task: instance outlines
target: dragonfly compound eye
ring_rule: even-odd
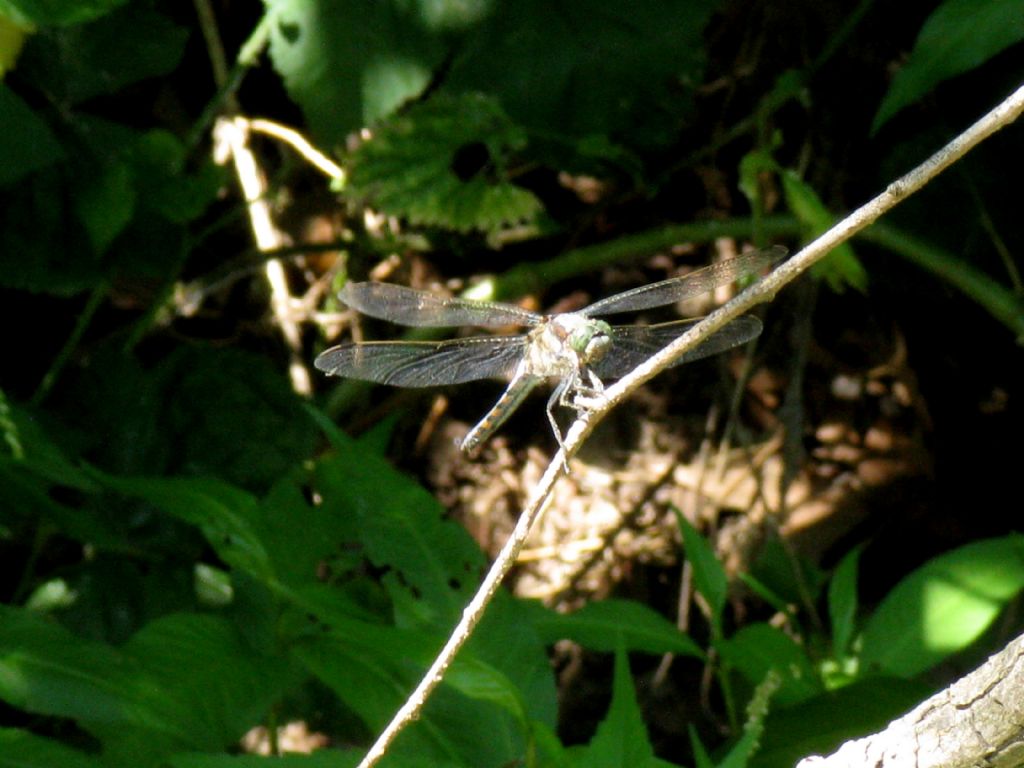
[[[611,328],[606,322],[598,320],[590,320],[584,325],[574,330],[570,336],[569,343],[571,347],[585,363],[589,364],[601,360],[607,352],[611,344]]]

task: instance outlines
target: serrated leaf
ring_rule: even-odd
[[[599,725],[593,739],[584,751],[578,764],[593,768],[641,768],[654,765],[654,754],[638,703],[625,651],[620,647],[616,653],[613,682],[612,699],[607,715]]]
[[[495,102],[480,95],[464,95],[460,97],[436,97],[387,122],[351,156],[350,193],[386,213],[407,218],[412,224],[444,227],[460,231],[478,230],[490,233],[509,225],[531,221],[542,207],[535,195],[507,181],[505,169],[508,154],[525,146],[526,134],[509,120]]]
[[[865,670],[872,669],[892,675],[910,677],[926,671],[953,654],[966,648],[984,632],[1007,604],[1024,588],[1024,536],[1012,535],[1006,537],[975,542],[933,559],[902,580],[885,598],[871,617],[864,629],[861,664]]]
[[[984,63],[1009,46],[1024,40],[1024,11],[1019,0],[947,0],[938,7],[924,23],[906,65],[897,73],[874,118],[871,129],[874,133],[896,113],[920,99],[944,80],[966,72]]]

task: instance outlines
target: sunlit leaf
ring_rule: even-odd
[[[1024,536],[1012,536],[975,542],[933,559],[902,580],[884,599],[864,627],[861,663],[864,669],[908,677],[920,674],[973,643],[990,625],[1003,609],[1024,587]]]
[[[508,178],[508,154],[525,146],[526,134],[509,120],[494,101],[478,95],[466,95],[458,98],[436,97],[383,124],[352,156],[350,193],[385,212],[406,218],[413,224],[440,226],[460,231],[477,230],[491,232],[509,225],[530,221],[540,210],[540,202],[531,192],[511,183]]]

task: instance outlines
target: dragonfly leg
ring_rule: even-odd
[[[577,376],[575,384],[571,389],[572,401],[564,404],[577,410],[592,410],[603,402],[604,384],[589,368],[583,368],[583,374]],[[587,383],[582,382],[585,376]]]
[[[567,378],[562,380],[554,389],[548,401],[546,411],[552,430],[561,451],[562,461],[567,474],[569,471],[567,460],[567,456],[560,429],[554,416],[554,409],[557,404],[568,405],[566,401],[567,394],[572,388],[572,379]]]

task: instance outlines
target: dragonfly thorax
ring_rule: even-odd
[[[549,318],[530,332],[525,363],[527,369],[533,376],[563,376],[578,372],[583,368],[602,359],[612,343],[612,329],[608,323],[573,313],[563,313]]]

